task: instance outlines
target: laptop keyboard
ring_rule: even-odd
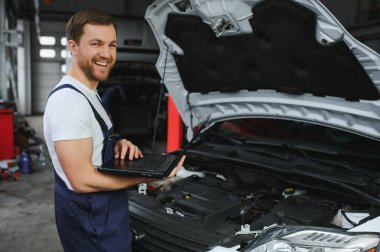
[[[157,155],[146,155],[138,162],[132,162],[133,165],[132,166],[134,170],[142,170],[151,171],[158,170],[158,168],[160,168],[162,163],[163,163],[167,160],[169,160],[168,156],[161,155],[163,156]],[[147,169],[147,167],[152,167],[152,169]]]

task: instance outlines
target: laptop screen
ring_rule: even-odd
[[[179,160],[186,152],[190,146],[191,146],[194,141],[198,136],[203,129],[204,129],[208,122],[210,118],[210,115],[207,116],[207,117],[200,125],[195,131],[195,132],[192,138],[184,147],[177,159]]]

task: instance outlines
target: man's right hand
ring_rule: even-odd
[[[120,139],[122,140],[117,141],[114,148],[115,155],[114,156],[115,159],[119,158],[124,159],[126,156],[127,152],[129,153],[128,156],[129,160],[131,160],[141,158],[144,156],[137,146],[132,143],[132,142],[125,139]]]

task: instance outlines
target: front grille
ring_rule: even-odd
[[[157,228],[149,224],[136,219],[131,216],[131,221],[133,226],[137,227],[145,232],[144,238],[140,240],[133,243],[132,246],[134,252],[176,252],[189,251],[194,252],[207,251],[209,248],[208,244],[204,244],[190,240]]]

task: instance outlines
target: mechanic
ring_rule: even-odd
[[[117,45],[116,26],[112,17],[102,11],[94,9],[86,9],[78,12],[71,17],[67,24],[68,47],[72,56],[72,63],[67,75],[63,77],[50,95],[46,107],[44,117],[44,135],[55,170],[55,211],[56,223],[60,239],[65,251],[113,251],[131,251],[131,244],[132,236],[129,225],[128,202],[127,188],[141,183],[153,181],[152,179],[137,177],[121,177],[98,172],[94,167],[113,158],[129,158],[130,160],[143,157],[142,153],[137,146],[125,139],[115,142],[112,137],[113,133],[112,122],[103,106],[97,92],[98,81],[106,80],[116,60],[116,51]],[[174,176],[185,161],[183,157],[169,176]]]

